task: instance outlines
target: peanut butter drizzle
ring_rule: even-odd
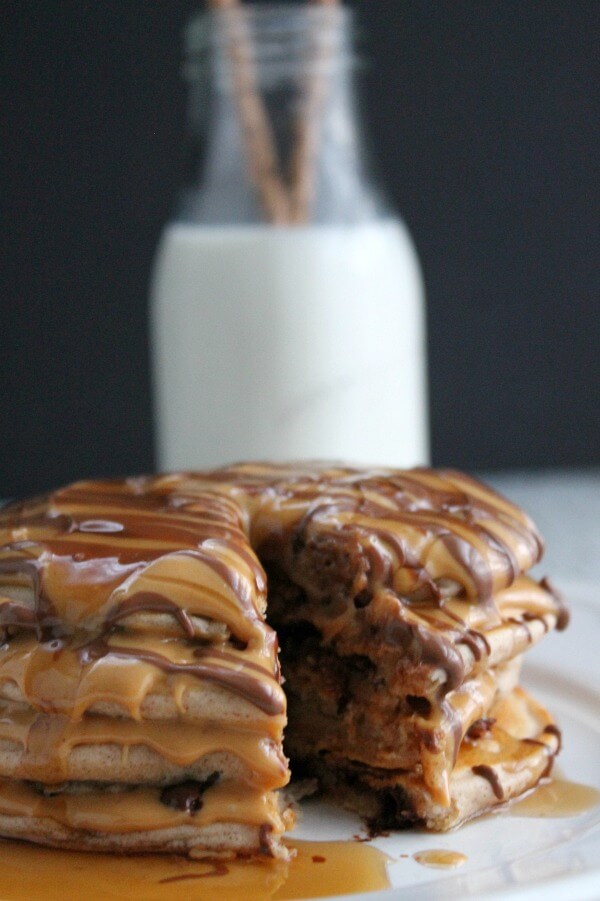
[[[539,559],[543,547],[533,524],[522,511],[477,482],[455,472],[371,470],[321,465],[282,466],[247,464],[209,472],[79,483],[0,512],[0,627],[15,635],[0,652],[0,689],[12,687],[25,702],[52,716],[52,726],[40,717],[28,733],[29,762],[23,772],[35,772],[39,781],[57,781],[64,770],[60,750],[93,729],[82,719],[90,708],[102,703],[120,704],[126,715],[139,720],[144,702],[154,692],[170,693],[180,704],[184,685],[213,683],[255,707],[256,734],[280,743],[285,717],[285,699],[280,684],[276,637],[265,621],[266,578],[256,553],[270,543],[284,547],[311,534],[338,536],[351,530],[368,561],[369,593],[390,607],[389,641],[396,642],[395,626],[411,629],[421,642],[423,658],[447,672],[445,693],[461,686],[466,674],[464,655],[457,649],[462,641],[477,662],[490,651],[483,632],[505,621],[495,598],[519,585],[519,575]],[[560,604],[551,592],[539,589],[532,612],[525,587],[522,598],[505,599],[522,623],[527,612],[552,624]],[[131,615],[170,615],[182,634],[170,640],[129,628]],[[199,641],[193,617],[226,624],[228,640]],[[331,638],[356,612],[352,604],[335,619],[328,613],[322,633]],[[274,771],[257,767],[264,789],[288,775],[279,757]],[[189,740],[177,759],[184,760],[201,746]],[[230,741],[223,724],[216,725],[223,745]],[[152,726],[143,733],[149,746],[154,740]],[[43,750],[42,730],[50,729],[46,746],[52,753]],[[118,733],[98,727],[102,739]],[[246,748],[245,753],[256,762],[257,753]]]
[[[498,674],[493,672],[464,684],[461,692],[451,694],[441,710],[446,712],[451,703],[455,708],[457,730],[450,730],[447,742],[439,748],[425,748],[422,753],[423,781],[433,800],[442,806],[451,806],[450,777],[460,779],[466,771],[488,782],[494,799],[490,799],[490,808],[505,799],[504,778],[511,789],[515,773],[524,778],[523,784],[528,786],[549,775],[560,744],[560,733],[547,712],[519,687],[513,687],[509,694],[493,702]],[[485,711],[492,716],[478,722],[477,714]],[[489,704],[485,699],[485,692],[490,692],[492,700]],[[472,735],[468,727],[473,724],[475,729]],[[508,666],[519,664],[519,660],[510,662]]]
[[[193,812],[179,810],[160,802],[161,788],[143,786],[125,787],[123,791],[107,791],[102,788],[78,793],[63,792],[48,796],[42,795],[27,782],[0,781],[0,814],[37,818],[48,818],[70,828],[102,833],[122,834],[140,831],[149,831],[187,825],[201,827],[217,823],[244,823],[258,827],[267,825],[280,834],[285,827],[279,812],[275,796],[245,784],[237,784],[232,781],[218,783],[204,792],[201,807]]]
[[[450,778],[469,727],[492,707],[499,689],[499,679],[512,672],[510,687],[515,686],[521,661],[517,658],[502,667],[482,672],[464,682],[460,688],[447,695],[440,705],[432,706],[424,711],[424,716],[417,716],[422,742],[419,752],[423,781],[434,802],[447,807],[451,804],[450,787]],[[366,764],[370,765],[369,751],[363,755],[359,748],[355,759]],[[407,765],[415,766],[414,760]]]
[[[527,777],[523,784],[529,785],[543,779],[550,773],[560,742],[560,734],[546,710],[517,686],[508,698],[499,700],[492,709],[493,718],[484,734],[473,741],[465,740],[461,746],[455,771],[468,770],[488,783],[497,804],[505,799],[503,776],[513,777],[516,773]]]
[[[187,679],[187,685],[203,678],[216,682],[250,701],[258,710],[272,718],[271,724],[280,731],[284,723],[285,698],[275,676],[261,665],[265,655],[246,651],[187,645],[176,639],[160,639],[150,635],[130,636],[119,634],[81,644],[81,636],[69,640],[40,643],[31,636],[18,636],[0,651],[0,684],[11,682],[17,685],[24,700],[41,710],[64,713],[79,719],[91,705],[100,701],[113,701],[132,717],[139,718],[142,703],[153,690],[177,691],[177,679]]]
[[[185,768],[208,755],[224,752],[231,754],[246,764],[248,784],[273,790],[287,783],[287,767],[276,743],[264,736],[263,730],[252,731],[253,723],[248,723],[246,733],[239,728],[228,728],[223,724],[180,722],[171,723],[167,730],[161,721],[132,722],[127,720],[100,716],[88,717],[76,722],[65,716],[38,714],[32,709],[19,709],[10,704],[0,704],[0,740],[21,745],[22,754],[15,772],[4,774],[47,783],[60,783],[74,778],[70,770],[70,756],[74,749],[83,746],[107,747],[114,744],[124,750],[140,745],[157,752],[164,760]]]

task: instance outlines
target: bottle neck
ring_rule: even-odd
[[[184,192],[180,213],[185,220],[213,224],[267,222],[280,225],[298,225],[314,223],[350,223],[370,220],[381,214],[381,202],[369,179],[356,104],[350,11],[340,5],[290,4],[264,4],[214,11],[192,21],[187,34],[188,54],[186,73],[190,83],[188,112],[193,151],[193,169],[189,187]]]

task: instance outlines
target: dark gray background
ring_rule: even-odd
[[[599,2],[467,0],[356,0],[365,44],[376,64],[366,71],[369,122],[389,189],[417,241],[427,282],[433,462],[472,468],[600,465],[600,402],[598,92]],[[184,88],[178,77],[181,26],[199,4],[185,0],[4,1],[0,6],[3,248],[0,319],[0,497],[33,492],[76,477],[150,470],[153,464],[146,325],[148,271],[160,229],[169,215],[184,167]]]

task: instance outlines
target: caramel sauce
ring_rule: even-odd
[[[173,722],[166,729],[161,721],[139,722],[99,716],[91,717],[75,722],[59,715],[38,714],[32,710],[12,709],[10,704],[0,701],[0,740],[21,744],[23,749],[20,762],[15,771],[19,778],[35,780],[40,772],[45,780],[52,771],[55,783],[79,777],[71,772],[71,757],[78,748],[91,745],[104,748],[116,745],[126,752],[129,748],[141,745],[153,751],[163,759],[182,767],[190,766],[200,758],[222,750],[237,756],[248,768],[248,784],[271,788],[278,787],[285,782],[286,766],[278,755],[276,746],[262,735],[230,728],[221,723],[200,725],[190,722]],[[126,770],[126,762],[122,760],[122,767]]]
[[[542,818],[575,816],[593,809],[600,804],[600,791],[592,786],[574,782],[559,777],[552,779],[546,783],[541,785],[526,797],[510,805],[507,812],[518,817],[538,817]]]
[[[455,868],[464,865],[468,858],[463,853],[442,849],[430,849],[414,853],[413,857],[419,864],[430,867],[448,869]]]
[[[99,900],[115,898],[116,893],[133,901],[167,901],[184,898],[193,901],[238,901],[243,898],[259,901],[287,901],[293,899],[324,897],[384,889],[390,886],[386,871],[387,856],[372,846],[354,842],[289,842],[298,853],[291,863],[269,860],[228,861],[222,860],[192,860],[174,855],[146,855],[124,856],[60,851],[12,841],[0,841],[0,866],[3,901],[22,901],[42,897],[47,901],[78,901],[84,896]]]
[[[62,792],[49,796],[40,795],[30,783],[16,780],[0,780],[0,814],[7,817],[48,818],[72,830],[85,830],[102,834],[126,834],[131,832],[156,830],[190,825],[189,812],[174,809],[160,801],[160,787],[139,785],[124,792],[107,792],[102,789],[76,794]],[[212,786],[204,793],[202,806],[194,815],[193,824],[202,827],[218,822],[243,822],[257,827],[268,825],[279,832],[284,832],[284,824],[275,795],[230,779]]]

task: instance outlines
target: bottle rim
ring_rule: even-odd
[[[317,4],[302,2],[260,2],[255,4],[205,10],[192,16],[183,32],[185,61],[182,75],[191,82],[204,74],[207,59],[212,56],[223,56],[235,46],[245,60],[259,67],[261,76],[267,78],[303,72],[326,71],[353,68],[358,61],[353,51],[354,25],[354,12],[342,4]]]

